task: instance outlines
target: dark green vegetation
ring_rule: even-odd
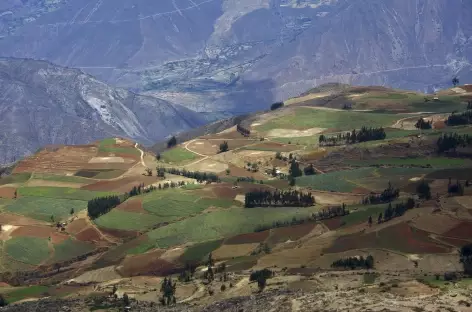
[[[206,259],[210,253],[222,245],[222,240],[215,240],[213,241],[209,241],[193,245],[186,249],[185,253],[181,256],[181,260],[185,262],[193,262],[198,263],[204,259]]]
[[[191,152],[186,149],[179,146],[176,146],[161,153],[161,161],[168,163],[182,163],[197,159],[198,157],[197,155]]]
[[[354,270],[355,269],[372,269],[374,266],[374,258],[370,255],[365,258],[363,256],[357,257],[350,257],[342,259],[337,260],[332,263],[331,267],[336,268],[346,268]]]
[[[79,200],[87,201],[99,196],[105,196],[113,194],[112,192],[101,192],[91,191],[73,188],[61,187],[21,187],[18,189],[18,193],[20,196],[33,197],[38,197],[57,198]]]
[[[25,182],[30,179],[31,175],[31,173],[21,173],[17,174],[12,174],[4,177],[0,177],[0,185],[10,184],[15,183],[21,183]]]
[[[124,174],[126,170],[112,169],[83,169],[83,170],[76,171],[75,176],[80,177],[98,179],[110,179],[117,178]]]
[[[313,206],[315,202],[315,198],[313,197],[311,193],[305,193],[301,192],[294,190],[296,191],[252,191],[245,194],[245,208],[262,207],[275,207],[279,206],[284,207],[304,207]]]
[[[364,126],[359,130],[357,132],[355,129],[350,132],[344,133],[339,133],[335,136],[326,136],[322,134],[319,138],[319,146],[335,146],[341,144],[349,144],[360,143],[370,141],[383,140],[386,138],[386,134],[385,130],[381,127],[377,128],[368,128]]]

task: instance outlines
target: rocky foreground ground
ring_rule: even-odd
[[[129,311],[149,312],[154,311],[172,312],[176,311],[187,312],[214,312],[219,311],[236,312],[277,311],[284,312],[301,311],[351,311],[355,312],[376,311],[432,311],[436,312],[449,311],[466,312],[471,310],[472,294],[468,289],[452,287],[446,291],[433,288],[419,290],[420,295],[410,296],[409,292],[414,293],[418,288],[416,283],[402,285],[378,287],[342,291],[320,292],[313,293],[297,291],[280,290],[233,298],[214,303],[204,307],[180,304],[170,307],[163,307],[157,303],[139,302],[132,302]],[[33,302],[27,302],[7,307],[0,310],[7,312],[71,312],[106,311],[126,311],[119,301],[110,305],[110,298],[102,302],[90,298],[86,299],[67,299],[61,300],[45,299]]]

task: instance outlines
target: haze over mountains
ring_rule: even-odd
[[[202,125],[205,121],[199,114],[181,106],[153,97],[138,95],[122,89],[115,89],[78,70],[61,67],[42,61],[15,59],[0,59],[0,164],[16,161],[19,157],[33,153],[39,148],[48,144],[84,144],[95,140],[112,136],[122,136],[132,138],[142,143],[150,144],[174,132],[186,130]]]
[[[16,1],[10,0],[0,6],[0,55],[50,60],[61,65],[80,68],[109,83],[139,91],[146,91],[198,111],[218,111],[245,112],[267,107],[271,102],[294,96],[316,85],[331,81],[368,85],[385,85],[398,88],[429,91],[449,85],[452,76],[457,75],[464,81],[471,77],[472,35],[472,2],[455,0],[385,0],[172,0],[161,1],[145,0],[76,0],[50,1],[44,0]]]

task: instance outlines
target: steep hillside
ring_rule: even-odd
[[[33,0],[25,2],[8,1],[0,7],[0,54],[4,56],[29,57],[48,60],[61,65],[80,68],[109,83],[128,88],[148,92],[199,111],[218,111],[247,112],[257,110],[273,102],[295,96],[314,86],[334,81],[364,85],[385,85],[417,91],[430,91],[448,86],[453,76],[458,75],[461,80],[471,79],[472,31],[472,2],[466,1],[430,0],[394,0],[384,1],[362,0],[182,0],[168,1],[80,0],[58,1]]]
[[[202,125],[205,121],[200,115],[183,107],[152,97],[138,95],[121,89],[115,89],[78,70],[60,67],[46,62],[20,59],[0,59],[0,132],[0,164],[12,162],[23,156],[29,155],[44,145],[53,144],[80,144],[115,135],[132,138],[140,142],[149,144],[170,134]]]

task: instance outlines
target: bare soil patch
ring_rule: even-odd
[[[216,134],[207,135],[202,137],[204,139],[243,139],[245,138],[242,134],[237,131],[236,130],[236,126],[233,127]]]
[[[262,173],[258,172],[253,172],[249,171],[246,169],[230,164],[228,168],[230,169],[230,175],[236,177],[253,177],[257,180],[261,179],[265,179],[265,177]]]
[[[450,252],[450,248],[433,241],[428,235],[428,233],[424,231],[410,227],[407,223],[402,222],[385,228],[377,232],[373,232],[366,234],[355,234],[338,237],[331,247],[325,249],[325,252],[330,253],[344,252],[352,249],[381,248],[396,250],[402,252],[415,254],[434,253],[446,253]],[[400,237],[403,239],[398,239]]]
[[[99,233],[97,229],[91,226],[89,226],[89,227],[75,235],[76,239],[80,241],[89,242],[99,241],[102,240],[101,234]]]
[[[142,201],[139,199],[132,199],[128,200],[116,207],[116,209],[123,210],[123,211],[139,213],[143,214],[147,214],[148,212],[144,209],[142,205]]]
[[[82,168],[85,170],[128,170],[132,167],[133,163],[86,163],[88,164],[84,164]]]
[[[69,224],[67,225],[66,230],[67,232],[72,234],[76,234],[82,231],[88,227],[89,226],[88,222],[84,219],[76,219]]]
[[[205,160],[186,166],[187,169],[191,171],[201,171],[219,173],[225,171],[228,167],[229,166],[225,163],[220,162],[210,159],[205,159]]]
[[[12,187],[0,187],[0,198],[6,198],[11,199],[15,198],[16,190],[16,188]]]
[[[211,190],[216,197],[227,198],[233,199],[231,198],[233,198],[240,193],[238,190],[239,189],[234,189],[230,186],[228,185],[221,186],[223,185],[212,186]]]
[[[349,204],[357,204],[361,201],[363,196],[359,195],[354,195],[346,193],[325,192],[317,191],[310,191],[315,197],[317,203],[324,205],[335,205],[344,203]],[[366,194],[370,193],[369,191],[365,191],[357,194]]]
[[[19,227],[14,231],[11,234],[12,237],[21,236],[33,237],[48,238],[52,236],[52,234],[56,232],[55,228],[54,228],[50,226],[23,226]]]
[[[333,231],[339,229],[342,225],[342,221],[341,217],[335,217],[337,218],[326,219],[328,220],[323,220],[322,223],[328,227],[328,229]]]
[[[250,159],[258,158],[271,157],[275,155],[275,152],[271,151],[257,151],[247,150],[243,150],[238,152],[237,151],[236,155],[242,157],[246,157]]]
[[[81,187],[81,189],[89,190],[94,191],[107,191],[126,192],[130,191],[134,186],[137,186],[143,183],[146,186],[150,185],[156,182],[155,177],[141,176],[135,176],[131,177],[125,177],[120,179],[109,181],[100,181]]]
[[[471,239],[472,237],[472,222],[468,222],[464,221],[459,224],[450,230],[443,233],[443,236],[454,238],[467,239]]]
[[[33,179],[28,181],[25,185],[29,186],[30,187],[37,187],[35,186],[42,187],[59,187],[76,188],[80,188],[86,184],[82,183],[64,182],[55,181]]]
[[[264,151],[266,150],[278,152],[290,152],[301,149],[300,148],[300,147],[296,145],[277,143],[279,142],[265,142],[260,144],[252,145],[249,150],[260,150]]]
[[[98,148],[93,145],[76,145],[74,146],[52,146],[44,148],[39,152],[21,161],[15,168],[13,172],[15,173],[28,172],[40,172],[65,174],[69,173],[72,174],[80,169],[89,162],[89,160],[97,154]]]
[[[424,231],[437,234],[441,234],[446,233],[455,228],[461,223],[459,220],[450,217],[446,215],[434,214],[425,214],[420,217],[416,218],[412,221],[412,225],[417,228]]]
[[[159,258],[164,252],[163,250],[156,250],[143,254],[134,256],[130,256],[126,257],[121,266],[117,268],[118,273],[125,277],[140,275],[151,275],[166,276],[175,272],[178,266],[170,262],[163,260]]]
[[[261,232],[249,233],[239,235],[226,239],[224,242],[225,245],[234,245],[245,244],[260,243],[266,240],[269,236],[269,231],[265,231]]]
[[[298,240],[307,235],[314,229],[315,225],[314,223],[308,223],[304,224],[286,227],[273,229],[271,234],[267,242],[271,244],[275,244],[284,243],[288,241],[294,241]]]
[[[107,156],[105,157],[94,157],[89,160],[89,163],[123,163],[125,162],[123,158],[121,157],[111,156]]]
[[[256,249],[259,244],[257,243],[247,243],[245,244],[241,244],[223,245],[217,249],[212,252],[212,256],[217,260],[227,259],[231,259],[239,257],[248,256],[255,249]]]
[[[273,129],[268,132],[267,132],[266,136],[275,138],[276,137],[284,138],[297,137],[304,137],[313,136],[317,134],[321,133],[327,129],[323,128],[311,128],[309,129],[304,130],[284,129]]]
[[[68,239],[69,237],[68,235],[61,232],[56,232],[58,231],[51,233],[51,242],[54,244],[58,244]]]

